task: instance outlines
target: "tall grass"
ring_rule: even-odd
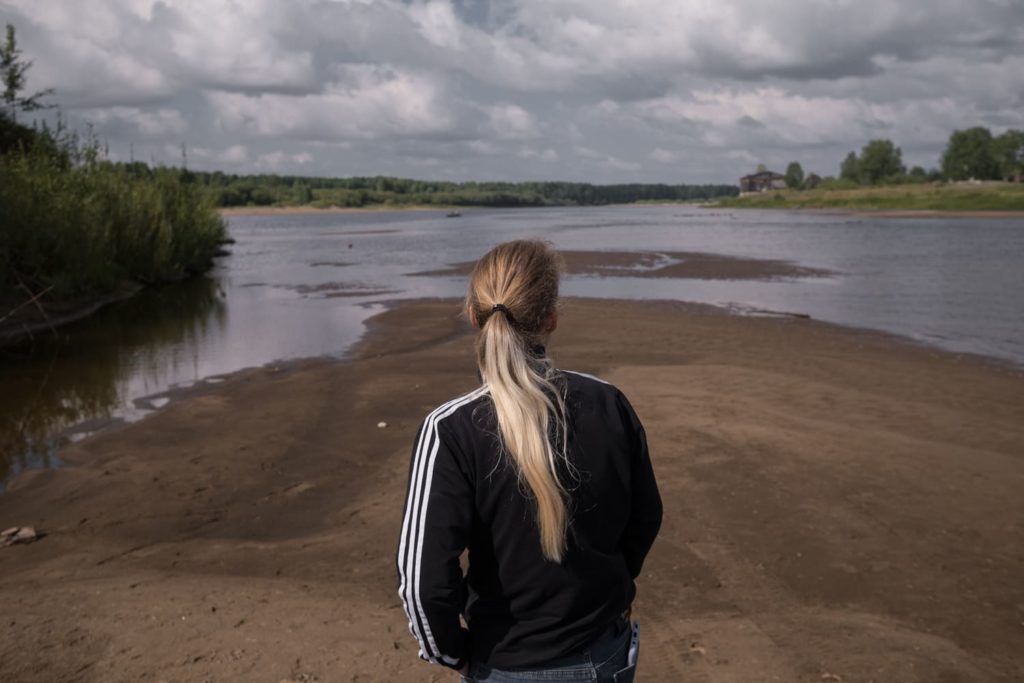
[[[200,187],[187,182],[187,174],[172,168],[145,169],[145,173],[103,160],[97,143],[81,143],[72,136],[58,142],[59,154],[46,145],[13,148],[0,155],[0,315],[33,293],[46,292],[44,304],[86,300],[107,294],[126,281],[149,283],[166,281],[207,270],[226,233],[211,197]],[[45,131],[39,136],[53,136]]]
[[[793,190],[773,191],[720,200],[716,206],[732,208],[811,208],[834,209],[959,211],[1024,211],[1024,184],[1000,183],[968,184],[964,183],[938,184],[925,184],[847,188],[838,187],[809,190]]]

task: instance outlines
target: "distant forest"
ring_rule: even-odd
[[[734,185],[692,185],[636,184],[600,185],[565,182],[443,182],[384,177],[329,178],[269,175],[243,175],[181,170],[183,181],[205,187],[218,206],[277,206],[358,207],[374,205],[412,205],[522,207],[589,205],[665,201],[669,202],[704,200],[738,195],[738,187]],[[131,175],[145,177],[155,171],[143,163],[117,164]]]

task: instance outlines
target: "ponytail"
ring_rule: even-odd
[[[543,242],[518,241],[499,245],[478,262],[472,274],[468,306],[481,329],[477,342],[478,366],[494,407],[502,446],[535,500],[542,554],[549,560],[560,563],[565,550],[568,519],[567,492],[558,478],[557,459],[565,460],[565,404],[561,391],[553,380],[553,369],[549,359],[536,355],[532,350],[546,331],[557,301],[558,271],[557,257]]]

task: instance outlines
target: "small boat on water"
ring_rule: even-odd
[[[452,218],[455,217],[459,217],[462,215],[460,211],[454,210],[447,212],[446,217]]]

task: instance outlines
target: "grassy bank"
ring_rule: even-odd
[[[1003,183],[965,184],[924,184],[857,188],[851,189],[782,190],[719,200],[714,206],[726,208],[823,209],[937,211],[1024,211],[1024,184]]]
[[[225,228],[210,196],[199,185],[188,182],[188,174],[174,168],[127,168],[102,161],[95,146],[81,145],[72,137],[50,144],[17,145],[0,154],[0,319],[7,318],[0,326],[22,323],[25,315],[43,316],[33,297],[48,312],[62,312],[89,304],[122,288],[127,281],[148,284],[170,281],[208,269],[225,235]]]

